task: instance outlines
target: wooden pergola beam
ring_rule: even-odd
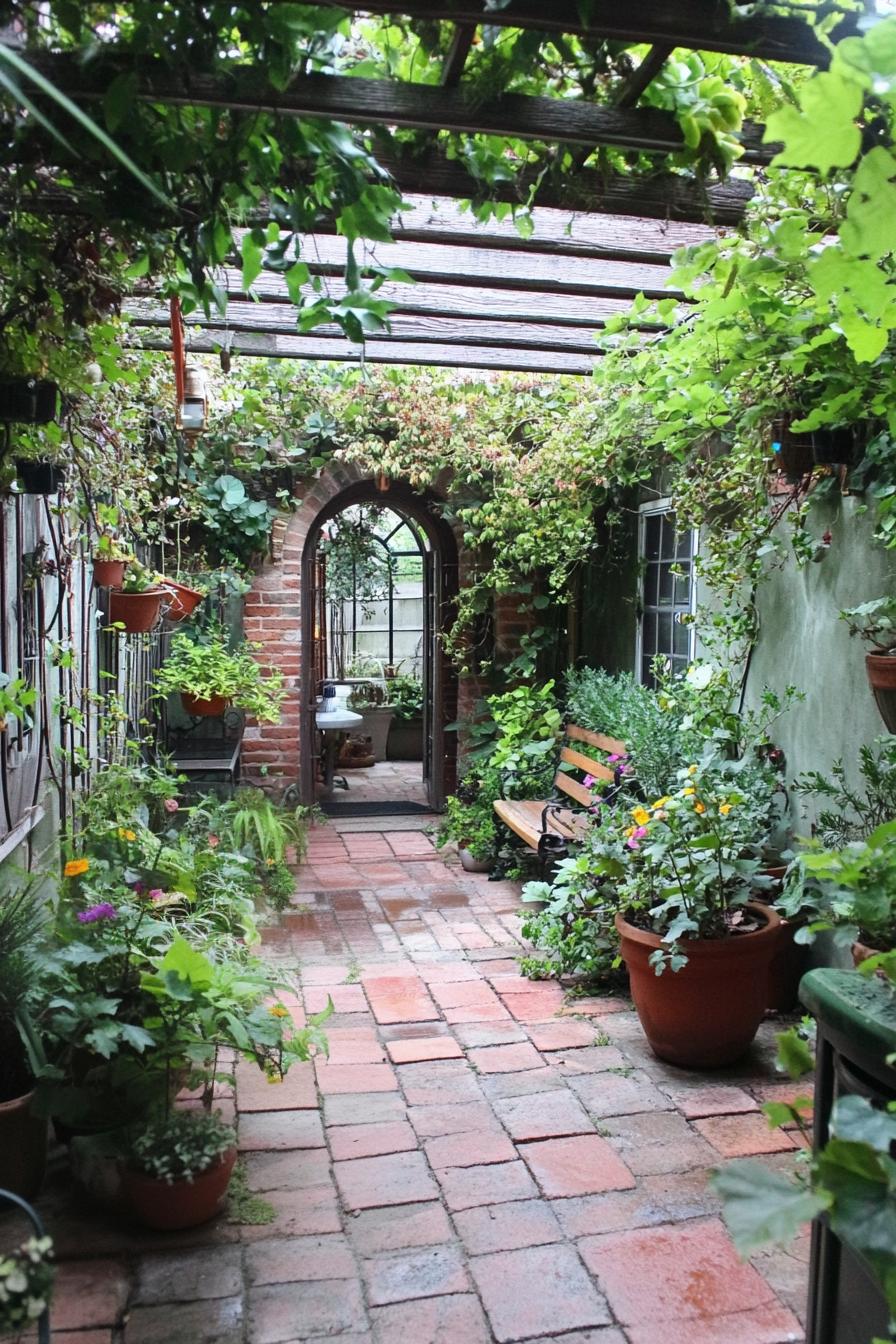
[[[475,36],[476,29],[474,25],[457,25],[454,30],[449,49],[440,76],[441,87],[450,88],[456,87],[460,82],[464,67]]]
[[[669,46],[753,56],[763,59],[823,67],[829,63],[829,52],[802,18],[760,13],[738,18],[723,0],[635,0],[623,5],[616,0],[590,0],[586,5],[577,0],[518,0],[490,8],[484,0],[365,0],[361,5],[332,0],[341,9],[379,14],[399,14],[418,19],[533,29],[629,43],[662,43]],[[835,40],[856,32],[856,15],[845,15],[835,31]]]
[[[583,375],[590,375],[601,354],[596,347],[594,355],[571,353],[545,353],[526,349],[509,352],[499,347],[450,346],[413,341],[395,342],[378,338],[370,340],[362,347],[309,335],[274,335],[267,333],[250,333],[227,341],[232,356],[432,367],[468,368],[474,370]],[[224,342],[210,333],[192,337],[190,352],[213,354],[218,352]],[[168,351],[171,347],[170,334],[157,336],[148,334],[135,344],[144,349]]]
[[[657,108],[619,108],[576,100],[514,94],[481,100],[463,89],[321,74],[295,75],[283,92],[273,90],[264,76],[249,68],[235,68],[224,77],[198,72],[186,78],[151,66],[140,73],[139,100],[173,105],[218,107],[246,111],[273,111],[287,116],[325,118],[355,124],[489,134],[527,141],[613,147],[665,154],[683,149],[684,139],[677,121],[671,114]],[[92,99],[103,97],[117,70],[113,67],[80,66],[65,54],[36,58],[32,63],[70,97]],[[740,138],[745,147],[742,163],[768,164],[775,148],[762,144],[763,127],[746,122]]]
[[[619,90],[614,100],[617,107],[628,108],[636,106],[640,98],[672,53],[673,49],[669,44],[656,44],[650,48],[638,67]]]

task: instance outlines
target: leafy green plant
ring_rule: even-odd
[[[627,782],[636,787],[636,781],[651,797],[662,794],[684,759],[680,717],[664,706],[658,693],[641,684],[629,673],[610,674],[600,668],[571,669],[567,677],[567,707],[570,720],[587,729],[620,739],[627,749],[629,773]]]
[[[37,690],[22,677],[10,677],[6,672],[0,672],[0,733],[8,727],[10,717],[22,725],[30,724],[32,711],[37,702]]]
[[[412,676],[396,676],[387,681],[387,698],[397,720],[408,720],[416,718],[422,714],[424,695],[423,683],[417,678]]]
[[[236,1131],[216,1113],[190,1110],[172,1111],[160,1120],[151,1122],[131,1136],[124,1154],[125,1161],[131,1169],[169,1184],[184,1180],[189,1182],[214,1165],[236,1144]]]
[[[847,623],[850,635],[858,635],[871,645],[873,652],[880,654],[890,654],[896,652],[896,597],[887,596],[866,602],[855,607],[841,611],[840,615]]]
[[[158,585],[155,574],[135,558],[131,558],[122,580],[121,591],[127,593],[142,593],[152,591],[158,588]]]
[[[222,559],[246,564],[266,549],[275,512],[265,500],[252,498],[240,478],[225,473],[208,482],[199,485],[198,494],[202,504],[201,522],[204,529],[210,534]]]
[[[15,1249],[0,1256],[0,1331],[18,1334],[33,1325],[50,1304],[55,1275],[52,1238],[32,1236]]]
[[[862,790],[850,784],[842,759],[835,761],[827,773],[816,771],[807,772],[795,780],[794,787],[805,798],[820,800],[826,804],[819,812],[816,824],[821,841],[826,847],[835,848],[847,842],[866,839],[879,825],[896,818],[896,737],[887,735],[877,738],[873,745],[863,744],[859,750],[859,771],[862,782]]]
[[[606,857],[609,845],[619,847],[622,842],[617,828],[595,824],[584,838],[581,848],[556,864],[550,881],[529,881],[523,888],[523,901],[544,903],[544,909],[524,912],[521,932],[533,944],[538,954],[521,959],[521,972],[534,978],[580,976],[590,980],[608,981],[618,956],[618,939],[613,923],[618,904],[613,884],[597,872],[594,859]]]
[[[864,839],[850,842],[837,850],[827,850],[815,845],[800,852],[788,871],[783,893],[777,903],[782,912],[791,916],[801,915],[810,922],[798,934],[800,941],[810,941],[819,930],[834,929],[836,941],[849,945],[858,939],[869,947],[890,951],[896,947],[896,819],[879,826]]]
[[[273,669],[265,671],[253,654],[263,646],[246,641],[232,649],[221,627],[210,627],[196,635],[178,634],[173,637],[170,653],[155,675],[155,687],[158,694],[165,695],[175,692],[186,692],[201,700],[221,696],[234,707],[243,709],[262,722],[277,722],[284,695],[282,674]]]

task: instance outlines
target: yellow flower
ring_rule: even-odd
[[[730,812],[732,807],[732,803],[724,803],[719,806],[719,811],[722,816],[727,816]]]
[[[87,872],[90,866],[89,860],[85,858],[81,858],[68,861],[64,866],[64,877],[77,877]]]
[[[668,795],[664,795],[664,796],[652,803],[651,808],[655,810],[664,806],[670,799]]]
[[[636,807],[631,813],[637,825],[642,826],[647,824],[650,820],[650,816],[647,810],[643,807]]]
[[[277,1003],[269,1008],[269,1013],[272,1017],[279,1018],[285,1018],[289,1016],[289,1011],[283,1004]]]
[[[693,764],[688,767],[688,774],[693,775],[697,773],[698,767],[696,764]]]
[[[633,825],[625,829],[624,833],[627,837],[631,837],[635,833],[636,827]]]
[[[695,811],[699,814],[705,813],[706,809],[705,805],[701,801],[696,801],[694,805],[695,807]]]
[[[118,827],[118,835],[121,839],[132,842],[136,839],[136,833],[131,829],[122,827]]]
[[[684,796],[691,796],[695,795],[696,791],[695,787],[691,785],[686,787],[682,791]]]
[[[273,1072],[266,1073],[266,1081],[271,1085],[281,1084],[284,1080],[282,1074],[280,1074]]]
[[[265,862],[266,862],[266,866],[270,867],[274,866],[275,862],[274,858],[267,858]]]

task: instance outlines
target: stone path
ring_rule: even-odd
[[[333,794],[333,806],[345,803],[395,801],[426,803],[426,792],[423,779],[421,762],[385,761],[366,768],[337,770],[337,774],[343,776],[349,785],[348,791],[337,787]]]
[[[148,1235],[74,1200],[60,1174],[42,1203],[62,1255],[53,1344],[306,1344],[335,1338],[343,1344],[474,1344],[553,1340],[563,1344],[780,1344],[801,1339],[808,1239],[744,1265],[734,1253],[705,1180],[708,1169],[732,1156],[760,1153],[775,1168],[792,1163],[795,1138],[768,1131],[759,1103],[792,1090],[774,1075],[771,1022],[742,1067],[701,1077],[663,1065],[645,1047],[636,1016],[624,1000],[566,997],[555,984],[530,982],[517,975],[519,897],[514,884],[489,882],[442,861],[421,833],[343,834],[329,827],[314,831],[293,911],[265,938],[268,954],[302,977],[297,1019],[333,1000],[329,1060],[298,1067],[276,1088],[240,1065],[236,1097],[240,1142],[251,1185],[272,1202],[277,1220],[256,1228],[219,1223],[184,1234]]]

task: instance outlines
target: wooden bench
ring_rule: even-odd
[[[541,854],[545,849],[545,836],[554,837],[553,852],[561,851],[567,844],[579,841],[587,828],[590,810],[599,797],[592,788],[585,785],[577,775],[589,776],[613,785],[619,784],[619,772],[604,762],[607,755],[626,755],[626,746],[617,739],[582,728],[574,724],[567,724],[565,731],[567,741],[598,749],[605,759],[599,759],[574,746],[566,745],[561,749],[559,764],[554,780],[554,794],[552,798],[539,801],[498,799],[493,805],[497,815],[529,848]]]

